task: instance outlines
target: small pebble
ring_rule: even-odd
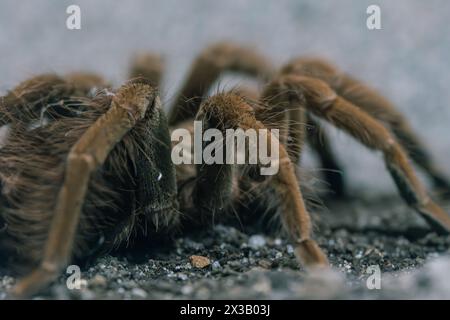
[[[221,266],[219,262],[218,261],[214,261],[212,264],[212,270],[215,270],[216,271],[221,269]]]
[[[258,265],[262,267],[262,268],[269,269],[271,268],[272,264],[271,262],[265,259],[263,259],[258,261]]]
[[[292,254],[294,253],[294,249],[292,245],[287,245],[286,248],[288,254]]]
[[[250,237],[248,242],[249,246],[253,248],[254,249],[258,249],[265,246],[266,245],[266,241],[264,237],[260,235],[254,235]]]
[[[181,293],[184,295],[188,295],[192,293],[193,291],[193,287],[190,285],[186,285],[181,288]]]
[[[192,266],[197,268],[202,269],[207,267],[212,264],[211,263],[210,259],[204,256],[192,255],[189,259]]]
[[[133,296],[139,298],[144,299],[148,296],[147,295],[146,291],[140,288],[133,288],[131,292]]]
[[[90,285],[94,287],[106,287],[107,285],[107,280],[104,276],[100,275],[95,275],[89,282]]]
[[[188,277],[187,275],[183,273],[179,273],[177,276],[179,280],[185,281],[189,278]]]

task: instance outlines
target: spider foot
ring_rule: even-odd
[[[448,200],[450,200],[450,182],[445,179],[446,178],[439,177],[435,177],[434,182],[435,187],[434,191],[437,197],[441,199]]]
[[[440,207],[430,200],[426,205],[418,207],[417,210],[424,218],[428,223],[431,228],[439,235],[446,235],[450,234],[450,215],[446,212]]]
[[[319,267],[328,267],[329,265],[328,259],[322,250],[314,240],[310,239],[306,239],[298,242],[296,248],[296,255],[303,265],[308,268]]]
[[[10,297],[14,299],[27,299],[31,297],[35,294],[39,292],[44,288],[48,286],[52,281],[54,281],[58,274],[57,272],[45,269],[46,268],[39,267],[31,273],[25,277],[19,280],[19,282],[14,286],[10,292]]]

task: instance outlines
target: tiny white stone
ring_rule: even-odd
[[[181,288],[181,293],[184,295],[188,295],[192,293],[193,291],[193,287],[189,285],[186,285]]]
[[[287,245],[286,248],[288,254],[292,254],[294,253],[294,249],[292,245]]]
[[[134,295],[136,297],[144,299],[147,297],[147,292],[140,288],[133,288],[132,291],[132,295]]]
[[[248,242],[249,246],[255,249],[261,248],[261,247],[265,246],[266,242],[265,238],[263,236],[259,235],[254,235],[250,237]]]
[[[219,270],[221,267],[220,263],[218,261],[214,261],[212,264],[212,269],[215,270]]]
[[[187,275],[183,273],[179,273],[178,275],[178,279],[179,279],[183,281],[184,281],[188,280],[188,276]]]
[[[163,175],[162,175],[161,171],[158,176],[157,181],[160,181],[161,180]]]

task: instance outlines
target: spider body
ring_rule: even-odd
[[[2,261],[14,266],[15,270],[21,273],[37,266],[43,256],[43,251],[52,220],[55,203],[64,179],[66,159],[71,148],[90,127],[109,109],[113,96],[102,94],[94,98],[81,98],[77,102],[74,96],[58,96],[58,109],[45,112],[40,115],[40,119],[46,119],[47,124],[30,127],[29,121],[17,121],[11,124],[7,137],[7,142],[0,150],[2,190],[2,219],[5,226],[0,243],[5,257]],[[100,170],[92,174],[81,212],[80,223],[73,249],[73,257],[75,261],[84,260],[95,248],[100,251],[109,250],[128,240],[140,227],[150,233],[156,230],[163,233],[165,228],[176,224],[177,216],[176,190],[174,169],[170,164],[169,134],[165,116],[155,104],[117,144],[111,152]],[[15,107],[26,108],[30,98],[19,94],[22,98],[22,104]],[[51,99],[45,103],[49,105],[55,102]],[[150,140],[155,142],[151,144],[142,143]],[[76,117],[70,114],[76,111]]]
[[[10,263],[21,264],[33,271],[15,286],[13,293],[18,297],[28,296],[40,290],[55,278],[69,261],[86,257],[100,244],[103,250],[109,250],[141,231],[149,237],[172,234],[174,230],[184,225],[205,225],[226,215],[237,205],[253,201],[279,214],[287,236],[294,246],[298,259],[307,267],[328,265],[326,256],[312,238],[311,222],[300,187],[301,182],[296,165],[300,159],[303,145],[306,141],[312,145],[327,168],[339,168],[328,143],[318,144],[324,138],[306,133],[307,124],[315,124],[314,116],[322,119],[341,129],[366,146],[383,153],[387,167],[406,203],[425,217],[436,230],[449,233],[450,229],[450,216],[432,201],[410,166],[407,151],[418,150],[419,156],[411,156],[432,178],[438,188],[446,188],[448,184],[403,119],[387,101],[371,89],[320,60],[295,60],[278,71],[260,55],[249,49],[224,43],[208,48],[197,58],[189,75],[166,120],[155,87],[160,83],[162,68],[160,58],[152,55],[140,56],[131,70],[131,77],[144,77],[148,80],[135,79],[114,91],[100,78],[85,73],[66,77],[42,76],[24,82],[1,100],[1,123],[9,126],[8,136],[0,151],[0,178],[2,182],[0,221],[5,224],[1,236],[0,248],[14,260]],[[170,131],[181,127],[191,131],[194,120],[202,121],[203,128],[213,128],[224,132],[228,129],[280,129],[280,137],[267,136],[267,140],[279,139],[279,170],[276,175],[264,178],[256,173],[261,164],[237,166],[222,164],[173,165],[170,157],[171,151]],[[246,90],[220,93],[203,100],[213,82],[226,70],[237,71],[260,77],[266,83],[260,93]],[[343,193],[343,181],[333,174],[326,177],[338,194]],[[94,95],[95,88],[106,88]]]

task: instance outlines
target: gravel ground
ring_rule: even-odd
[[[45,293],[34,298],[57,299],[303,299],[309,299],[440,298],[450,298],[450,285],[447,272],[450,267],[450,237],[442,237],[428,231],[427,226],[397,198],[371,198],[367,196],[364,200],[355,200],[345,203],[329,203],[329,209],[324,208],[315,215],[316,237],[319,243],[326,251],[333,267],[331,271],[318,270],[307,273],[298,266],[291,246],[282,238],[273,233],[262,233],[252,227],[245,228],[228,225],[217,225],[211,229],[177,238],[174,243],[148,252],[137,251],[133,253],[102,257],[89,267],[82,270],[83,284],[81,290],[68,290],[66,286],[67,276],[63,276]],[[366,285],[368,275],[367,268],[372,265],[378,265],[382,271],[381,290],[369,290]],[[6,290],[14,283],[14,279],[6,275],[0,278],[0,298],[6,298]],[[189,258],[194,255],[208,257],[203,268],[192,266],[196,263]]]

